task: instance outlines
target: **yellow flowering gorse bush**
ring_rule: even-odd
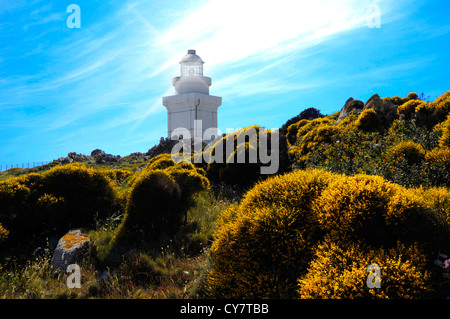
[[[358,175],[350,177],[319,170],[305,170],[274,177],[259,183],[246,194],[240,203],[231,207],[221,216],[211,251],[212,267],[207,277],[212,296],[232,298],[271,298],[304,297],[348,298],[352,297],[405,298],[421,296],[431,291],[428,281],[428,270],[422,261],[435,255],[448,244],[450,232],[444,218],[437,207],[424,199],[424,194],[387,181],[380,176]],[[383,268],[385,287],[377,296],[364,290],[365,268],[375,262]],[[328,244],[332,248],[328,253],[322,252]],[[404,245],[415,248],[409,251]],[[358,246],[365,247],[361,252]]]
[[[306,275],[298,280],[298,293],[300,298],[315,299],[338,299],[345,298],[355,299],[360,298],[371,299],[416,298],[429,292],[430,288],[430,272],[425,269],[426,260],[424,256],[416,246],[407,247],[399,243],[393,248],[387,250],[382,248],[372,249],[357,243],[341,244],[328,239],[316,249],[316,257],[311,263]],[[368,289],[367,284],[368,273],[367,268],[375,263],[379,268],[380,288]]]

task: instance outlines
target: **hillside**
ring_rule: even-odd
[[[278,171],[274,174],[262,174],[263,160],[244,163],[175,163],[168,154],[175,142],[163,139],[146,153],[135,153],[122,157],[108,154],[98,149],[87,155],[71,153],[48,164],[30,169],[14,168],[0,173],[0,297],[5,298],[344,298],[444,298],[450,294],[447,254],[450,252],[450,90],[431,102],[413,92],[403,98],[373,96],[365,102],[350,98],[332,114],[323,115],[316,108],[308,108],[289,120],[277,131],[265,131],[262,127],[252,126],[220,138],[201,152],[217,155],[226,142],[244,136],[241,144],[234,144],[233,158],[262,148],[262,137],[276,138],[279,149]],[[81,229],[91,242],[84,258],[79,260],[84,284],[77,291],[66,286],[67,274],[53,277],[50,262],[58,239],[71,229]],[[366,287],[367,267],[372,264],[381,266],[381,289],[370,289]],[[254,144],[243,135],[251,131],[259,135]],[[203,154],[192,153],[192,159]]]

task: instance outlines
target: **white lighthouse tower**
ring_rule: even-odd
[[[175,95],[163,97],[163,105],[167,108],[168,114],[168,137],[171,138],[176,135],[179,138],[201,138],[205,140],[210,140],[217,136],[217,110],[223,101],[221,97],[209,95],[209,88],[211,85],[211,78],[203,76],[203,60],[197,55],[195,50],[188,50],[187,54],[180,60],[181,71],[181,75],[173,78],[172,83],[175,89]],[[208,132],[204,135],[206,129]]]

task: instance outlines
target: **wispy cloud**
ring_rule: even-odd
[[[224,1],[218,0],[211,0],[187,14],[181,21],[169,29],[162,32],[157,39],[157,46],[166,49],[169,58],[158,71],[162,71],[172,65],[186,47],[195,47],[203,54],[208,57],[208,62],[215,65],[234,62],[256,56],[260,58],[271,59],[284,55],[290,51],[313,45],[331,35],[364,26],[371,12],[367,10],[368,2],[353,0],[338,1],[322,0],[311,1],[301,0],[280,0],[276,2],[261,0],[249,0],[245,1],[235,0]],[[381,1],[373,1],[369,3],[377,3]]]
[[[383,17],[388,15],[393,6],[385,5],[385,0],[346,0],[342,1],[324,0],[309,1],[305,0],[280,0],[276,2],[265,0],[231,0],[227,1],[210,0],[192,8],[185,8],[185,13],[178,22],[161,30],[155,39],[155,45],[166,59],[160,61],[160,66],[152,75],[166,74],[175,67],[186,49],[196,49],[199,55],[206,58],[205,71],[207,75],[219,75],[214,78],[212,92],[218,92],[229,99],[260,94],[283,93],[308,89],[325,85],[333,80],[313,79],[295,75],[299,72],[294,66],[309,49],[343,33],[360,28],[367,28],[367,23],[373,13],[370,9],[374,4],[383,8]],[[278,73],[277,66],[283,66]]]
[[[58,21],[62,21],[66,18],[65,17],[63,13],[53,13],[45,17],[37,17],[35,20],[35,21],[25,24],[23,27],[23,28],[26,32],[30,27],[40,25],[47,24]]]
[[[30,17],[38,15],[42,13],[50,11],[52,8],[52,3],[47,3],[49,4],[43,5],[43,6],[32,11],[29,15]]]

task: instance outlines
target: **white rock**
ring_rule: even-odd
[[[88,237],[82,235],[81,230],[71,230],[60,239],[52,257],[51,264],[53,271],[66,271],[68,265],[74,264],[81,259],[86,251],[90,241]]]

